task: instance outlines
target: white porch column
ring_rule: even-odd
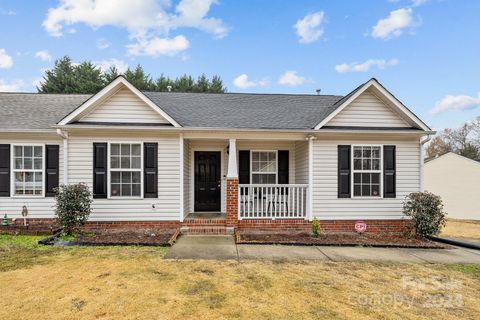
[[[313,218],[313,142],[316,138],[314,136],[310,136],[306,139],[308,139],[308,183],[307,204],[307,217],[310,222]]]
[[[228,165],[227,178],[233,178],[238,179],[237,157],[236,144],[236,139],[230,137],[229,142],[229,154]]]
[[[180,132],[179,141],[179,163],[180,179],[179,188],[180,188],[179,192],[180,198],[179,196],[180,201],[179,208],[179,217],[181,222],[183,222],[185,214],[184,209],[184,196],[185,198],[184,191],[184,134]]]

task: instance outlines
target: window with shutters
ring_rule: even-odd
[[[382,173],[382,146],[353,146],[352,150],[353,186],[353,197],[381,197],[382,187],[381,189]]]
[[[251,180],[252,184],[277,184],[277,151],[251,151]]]
[[[110,197],[141,197],[142,193],[143,185],[142,181],[143,177],[142,170],[143,165],[142,156],[142,143],[109,143],[109,181]]]
[[[13,194],[19,196],[43,196],[44,192],[44,145],[13,145],[12,159],[13,177]]]

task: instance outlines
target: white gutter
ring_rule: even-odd
[[[156,130],[160,131],[183,132],[214,131],[221,132],[225,131],[230,132],[264,132],[287,133],[310,133],[314,134],[331,133],[339,134],[340,133],[367,133],[374,134],[378,133],[391,134],[421,135],[430,134],[435,134],[437,131],[409,130],[392,130],[370,129],[363,130],[355,129],[321,129],[317,130],[313,129],[275,129],[253,128],[234,128],[212,127],[180,127],[146,126],[121,126],[87,125],[74,124],[76,125],[56,125],[51,127],[55,128],[74,129],[119,130]]]
[[[431,138],[429,135],[424,139],[420,139],[420,191],[423,192],[424,190],[424,144],[431,140]]]
[[[64,185],[68,185],[68,158],[69,150],[68,152],[69,147],[68,138],[68,133],[63,131],[59,129],[57,129],[57,134],[61,136],[63,139],[63,183]]]

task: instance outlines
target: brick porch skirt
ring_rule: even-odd
[[[300,231],[311,232],[311,222],[301,219],[278,219],[274,220],[262,219],[244,219],[237,222],[237,229],[242,230],[273,231],[277,232]],[[86,230],[102,230],[109,229],[113,230],[124,229],[164,229],[179,228],[183,225],[188,225],[193,226],[198,223],[185,221],[184,223],[177,221],[89,221],[86,225]],[[411,220],[364,220],[367,225],[366,233],[404,233],[411,224]],[[357,220],[320,220],[321,230],[332,232],[355,232],[354,225]],[[56,227],[54,219],[48,218],[42,219],[34,218],[28,220],[30,230],[44,230],[46,233]],[[15,223],[9,218],[9,227],[3,229],[5,231],[12,229],[18,230],[23,229],[23,219],[17,218]],[[225,220],[217,220],[213,225],[225,224]],[[0,225],[0,233],[3,228]]]
[[[295,231],[302,231],[311,232],[311,222],[301,219],[278,219],[274,220],[260,219],[247,219],[238,221],[238,230],[245,230],[270,231],[282,232]],[[406,232],[411,224],[411,220],[362,220],[367,224],[367,228],[366,232],[371,233],[402,233]],[[321,231],[338,232],[355,232],[355,223],[359,220],[320,220]]]

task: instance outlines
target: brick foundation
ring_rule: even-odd
[[[186,219],[183,223],[179,221],[88,221],[85,228],[87,230],[100,230],[139,229],[166,229],[179,228],[182,226],[187,226],[192,228],[217,229],[229,227],[234,227],[240,230],[275,231],[282,232],[292,231],[296,232],[301,231],[310,232],[311,228],[311,222],[303,219],[278,219],[274,220],[262,219],[253,219],[237,220],[237,208],[236,201],[231,206],[226,219]],[[33,234],[42,233],[49,234],[58,227],[54,219],[50,218],[40,219],[38,218],[28,219],[29,227],[27,228],[23,227],[23,219],[17,218],[15,222],[8,218],[9,226],[5,227],[0,226],[0,232],[13,232]],[[411,224],[411,220],[364,220],[367,224],[367,233],[396,233],[398,234],[406,232]],[[321,227],[322,231],[335,232],[355,232],[354,225],[357,220],[320,220]],[[234,180],[230,187],[237,189],[238,182]]]
[[[311,222],[301,219],[278,219],[274,220],[262,219],[248,219],[238,221],[238,230],[244,230],[269,231],[287,232],[286,231],[302,231],[311,232]],[[364,220],[367,225],[366,233],[391,233],[402,234],[406,232],[411,224],[411,220]],[[335,232],[355,232],[355,222],[359,220],[320,220],[320,223],[322,231]]]
[[[238,179],[234,178],[227,178],[226,202],[226,221],[227,227],[236,227],[238,223]]]

